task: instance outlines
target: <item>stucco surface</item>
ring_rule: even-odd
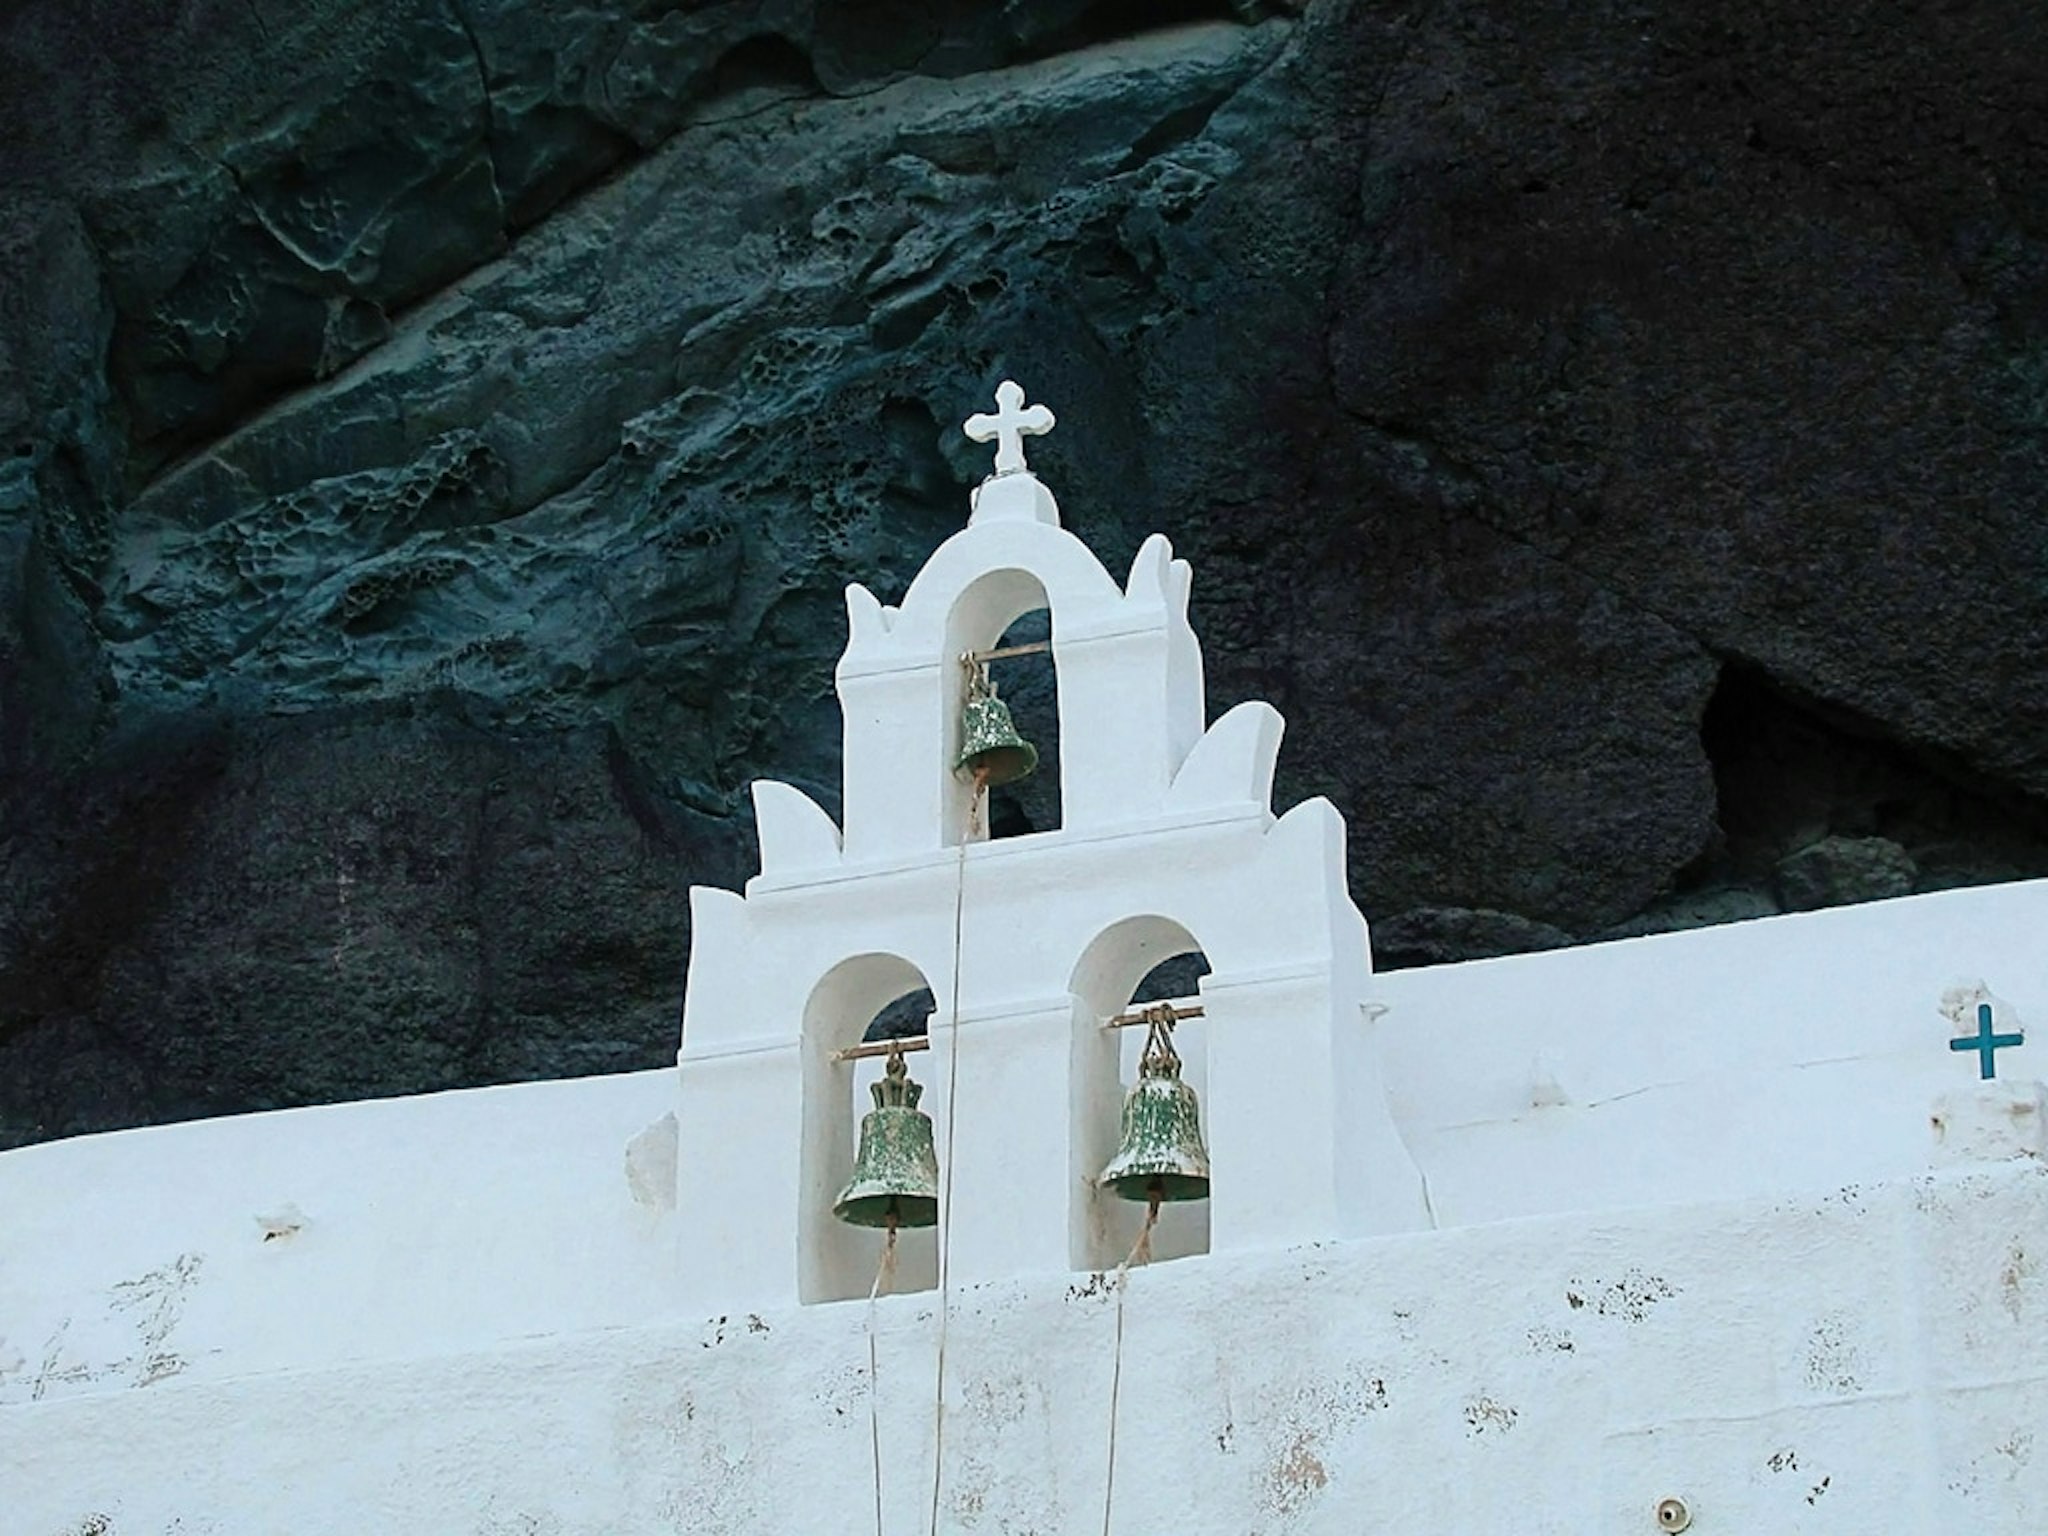
[[[663,1314],[672,1231],[657,1206],[636,1201],[625,1170],[626,1141],[668,1111],[674,1089],[668,1073],[644,1073],[240,1117],[74,1140],[6,1155],[0,1170],[0,1403],[34,1402],[137,1385],[470,1349],[513,1338],[601,1327]]]
[[[2048,1020],[2048,974],[2041,962],[2041,935],[2048,930],[2048,882],[2034,881],[1736,923],[1714,929],[1374,976],[1373,993],[1389,1009],[1377,1022],[1395,1121],[1428,1177],[1438,1221],[1458,1224],[1556,1211],[1731,1197],[1907,1174],[1927,1161],[1929,1112],[1936,1094],[1975,1085],[1975,1071],[1945,1048],[1956,1029],[1941,1011],[1944,988],[1980,977],[2026,1022]],[[2001,1079],[2048,1076],[2048,1054],[2038,1032],[2001,1056]]]
[[[2048,1354],[2038,1236],[2048,1218],[2048,1176],[2028,1160],[1804,1197],[1507,1223],[1255,1256],[1183,1260],[1132,1273],[1126,1293],[1112,1530],[1211,1533],[1410,1531],[1649,1532],[1658,1499],[1684,1496],[1700,1532],[2034,1533],[2048,1514],[2048,1465],[2037,1445]],[[0,1474],[14,1531],[136,1533],[437,1531],[585,1536],[692,1532],[863,1533],[875,1529],[863,1304],[858,1301],[552,1334],[486,1349],[202,1382],[171,1379],[0,1409]],[[1091,1533],[1101,1525],[1117,1296],[1104,1278],[1082,1274],[962,1288],[951,1298],[940,1530]],[[885,1529],[926,1531],[932,1503],[934,1296],[888,1298],[875,1310]]]
[[[150,1393],[261,1374],[387,1364],[565,1334],[698,1321],[680,1278],[717,1271],[717,1261],[667,1201],[660,1153],[679,1091],[675,1072],[660,1071],[240,1117],[77,1139],[0,1155],[0,1405],[24,1408],[147,1385]],[[1393,1122],[1428,1186],[1437,1236],[1507,1220],[1572,1214],[1628,1227],[1639,1208],[1804,1200],[1833,1188],[1907,1179],[1953,1157],[1936,1143],[1929,1115],[1976,1086],[1971,1062],[1946,1051],[1941,989],[1975,969],[2025,1022],[2044,1013],[2035,937],[2048,923],[2048,883],[1948,893],[1561,952],[1373,978],[1388,1012],[1359,1022],[1379,1050]],[[976,1222],[997,1219],[1013,1202],[1017,1169],[998,1156],[963,1157],[954,1199]],[[957,1136],[962,1149],[1030,1146],[1035,1128],[1003,1120],[1004,1099],[989,1093]],[[1012,1258],[1011,1278],[1075,1280],[1059,1248]],[[2041,1078],[2040,1043],[2002,1052],[2001,1083]],[[976,1025],[961,1035],[963,1098],[977,1084]],[[1233,1087],[1212,1073],[1198,1080],[1210,1114]],[[740,1142],[759,1131],[736,1113],[724,1130]],[[684,1159],[672,1186],[687,1192],[701,1172]],[[792,1232],[802,1218],[792,1189],[782,1214]],[[1285,1205],[1293,1190],[1238,1191]],[[740,1296],[739,1310],[787,1308]]]

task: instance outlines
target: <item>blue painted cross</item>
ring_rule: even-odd
[[[1975,1051],[1980,1055],[1980,1079],[1990,1080],[1995,1077],[1995,1051],[2000,1048],[2017,1047],[2023,1043],[2023,1033],[1993,1034],[1993,1009],[1989,1003],[1980,1003],[1977,1010],[1978,1030],[1974,1035],[1952,1039],[1949,1043],[1952,1052]]]

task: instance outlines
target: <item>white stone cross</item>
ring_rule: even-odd
[[[994,473],[1004,475],[1027,470],[1022,441],[1024,435],[1044,435],[1055,426],[1055,417],[1050,409],[1042,405],[1024,406],[1025,391],[1013,381],[1005,380],[995,389],[998,410],[995,414],[979,413],[965,420],[962,431],[975,442],[998,441]]]

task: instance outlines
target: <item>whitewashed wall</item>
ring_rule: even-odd
[[[659,1203],[636,1199],[624,1171],[626,1142],[668,1112],[674,1093],[671,1073],[644,1073],[255,1115],[89,1137],[0,1154],[0,1404],[20,1404],[137,1386],[461,1351],[508,1340],[619,1325],[661,1315],[674,1262],[672,1217]],[[0,1497],[0,1536],[17,1536],[6,1518]]]
[[[2035,1441],[2048,1359],[2048,1195],[2032,1158],[1995,1173],[1927,1178],[1933,1100],[1976,1081],[1935,1007],[1948,984],[1982,977],[2024,1023],[2048,1016],[2048,883],[2033,882],[1373,979],[1386,1014],[1358,1022],[1380,1049],[1397,1125],[1429,1184],[1440,1232],[1164,1264],[1131,1282],[1120,1530],[1354,1530],[1386,1520],[1428,1529],[1648,1531],[1645,1500],[1689,1489],[1706,1531],[2040,1531],[2048,1511]],[[658,1072],[263,1115],[82,1139],[0,1155],[0,1533],[232,1531],[532,1531],[871,1530],[861,1303],[685,1313],[671,1284],[683,1249],[666,1165],[676,1075]],[[955,1291],[945,1530],[1097,1530],[1110,1311],[1089,1276],[1048,1273]],[[891,1531],[923,1529],[934,1296],[881,1308]],[[2041,1044],[2002,1053],[2002,1078],[2041,1077]]]
[[[662,1123],[675,1101],[675,1073],[652,1072],[250,1116],[80,1139],[0,1154],[0,1405],[118,1387],[480,1348],[497,1341],[681,1317],[672,1282],[685,1234],[663,1200]],[[1360,1023],[1381,1045],[1397,1125],[1428,1182],[1437,1224],[1448,1228],[1515,1217],[1804,1192],[1909,1174],[1928,1165],[1933,1098],[1975,1082],[1973,1059],[1948,1053],[1936,1001],[1952,980],[1982,977],[2028,1021],[2048,1018],[2048,881],[1914,898],[1582,949],[1374,977],[1386,1014]],[[2038,1036],[2001,1056],[2005,1078],[2048,1076]],[[1016,1127],[963,1124],[961,1134],[1008,1145],[1027,1140]],[[1537,1060],[1569,1104],[1531,1105]],[[638,1189],[627,1179],[627,1144],[647,1129]],[[301,1229],[266,1240],[262,1219],[296,1215]],[[957,1198],[997,1208],[1002,1193],[962,1185]],[[963,1073],[972,1072],[972,1025],[963,1026]]]
[[[1902,1175],[1925,1165],[1927,1115],[1934,1095],[1976,1082],[1976,1058],[1947,1051],[1955,1029],[1937,1010],[1947,986],[1980,979],[2032,1029],[2024,1046],[1998,1052],[2000,1078],[2048,1078],[2048,880],[1927,895],[1614,943],[1375,976],[1372,987],[1388,1010],[1376,1020],[1396,1122],[1427,1179],[1440,1226],[1570,1210],[1724,1198]],[[1536,1107],[1540,1079],[1570,1101]]]
[[[2048,1177],[2029,1161],[1812,1197],[1499,1224],[1228,1260],[1184,1260],[1133,1274],[1127,1291],[1113,1531],[1198,1536],[1395,1531],[1580,1536],[1653,1532],[1657,1500],[1685,1497],[1702,1536],[1859,1532],[2036,1536],[2048,1521],[2048,1327],[2041,1233],[2048,1228]],[[874,1526],[864,1302],[537,1338],[479,1351],[116,1390],[0,1409],[0,1525],[24,1536],[428,1531],[496,1536],[627,1536],[684,1533],[862,1536]],[[1099,1279],[1050,1277],[970,1289],[953,1298],[939,1530],[1089,1534],[1101,1529],[1116,1301]],[[885,1531],[930,1530],[935,1324],[931,1297],[896,1297],[877,1309]]]

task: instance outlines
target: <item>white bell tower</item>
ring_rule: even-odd
[[[1343,819],[1321,798],[1274,817],[1269,798],[1283,721],[1267,703],[1246,702],[1207,723],[1200,648],[1186,616],[1192,573],[1158,533],[1146,540],[1121,587],[1061,521],[1054,495],[1027,467],[1022,438],[1051,430],[1053,414],[1004,381],[996,412],[968,419],[968,436],[997,443],[995,471],[974,493],[968,526],[940,545],[896,607],[848,587],[849,638],[835,673],[844,721],[844,829],[798,789],[765,779],[753,785],[762,867],[744,894],[696,887],[681,1049],[678,1174],[684,1302],[756,1306],[866,1295],[881,1234],[842,1226],[829,1210],[854,1152],[854,1067],[838,1057],[892,999],[929,987],[931,1053],[914,1058],[946,1168],[940,1242],[906,1243],[902,1284],[929,1283],[943,1250],[953,1284],[1114,1264],[1134,1215],[1093,1183],[1114,1149],[1120,1100],[1119,1033],[1104,1026],[1159,961],[1198,950],[1212,967],[1199,988],[1204,1017],[1181,1030],[1214,1170],[1208,1210],[1186,1219],[1179,1250],[1218,1252],[1406,1230],[1427,1224],[1419,1176],[1389,1116],[1365,993],[1371,964],[1366,924],[1347,894]],[[986,841],[970,780],[954,771],[967,678],[961,659],[988,650],[1020,615],[1047,608],[1058,697],[1061,826],[1020,837]]]

